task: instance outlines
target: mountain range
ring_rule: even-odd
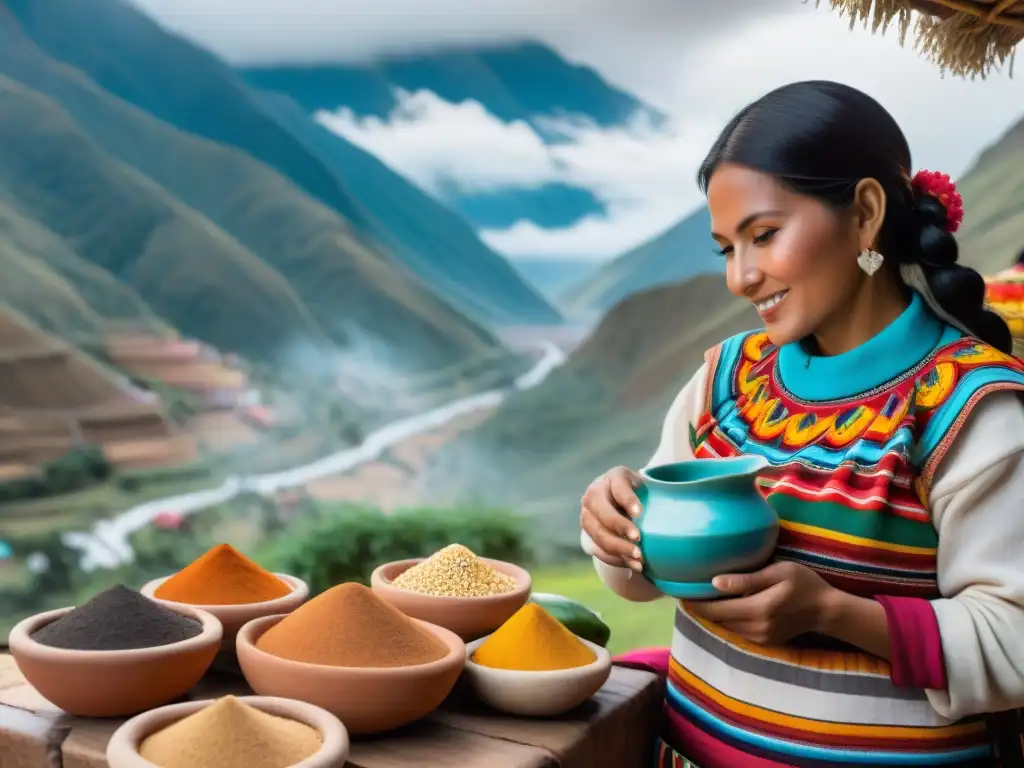
[[[309,114],[349,109],[356,117],[388,118],[399,105],[399,94],[426,91],[449,103],[476,102],[495,118],[507,124],[520,122],[529,126],[552,145],[565,139],[551,124],[551,118],[577,117],[603,127],[622,126],[641,112],[656,124],[663,116],[628,93],[609,84],[591,68],[567,62],[550,48],[532,41],[526,43],[385,57],[369,64],[247,68],[242,72],[248,81],[260,89],[288,95]],[[550,183],[526,189],[502,189],[495,192],[451,190],[444,200],[479,229],[503,229],[524,218],[544,228],[564,227],[587,215],[605,212],[603,204],[586,188],[559,183]]]
[[[96,328],[98,323],[119,320],[170,325],[220,347],[261,359],[316,360],[360,345],[386,349],[392,368],[423,371],[486,358],[519,369],[492,329],[508,324],[558,323],[562,316],[503,258],[487,247],[465,220],[360,149],[321,127],[290,99],[254,90],[230,67],[205,50],[170,33],[122,0],[10,0],[0,7],[0,221],[0,259],[12,278],[0,286],[0,299],[28,311],[47,330]]]
[[[658,260],[659,253],[671,253],[677,233],[684,245],[692,235],[682,224],[653,241],[660,248],[639,249],[628,256],[634,269],[669,284],[638,290],[614,305],[587,340],[541,386],[508,399],[490,418],[436,457],[429,484],[434,493],[472,493],[474,497],[494,498],[545,520],[545,530],[569,543],[578,535],[577,502],[584,488],[597,475],[613,465],[643,466],[655,449],[665,412],[681,387],[702,363],[704,352],[723,339],[761,324],[751,304],[729,294],[721,274],[707,274],[672,283],[672,270],[684,270],[673,259]],[[1011,266],[1024,243],[1024,127],[1024,119],[980,155],[971,169],[956,183],[965,200],[966,217],[957,235],[963,263],[989,275]],[[648,253],[649,262],[636,255]]]
[[[561,293],[562,306],[571,314],[583,316],[590,314],[601,315],[624,298],[654,286],[681,281],[698,274],[720,272],[724,267],[724,260],[713,255],[714,243],[710,236],[710,215],[706,206],[702,206],[661,234],[605,264]]]
[[[404,96],[423,93],[450,105],[473,103],[508,128],[532,130],[534,140],[552,148],[572,140],[563,127],[567,123],[607,129],[624,127],[639,118],[655,128],[665,122],[665,115],[608,82],[591,68],[568,62],[549,47],[531,42],[384,57],[370,64],[257,67],[241,70],[248,83],[263,92],[287,98],[307,114],[317,116],[345,111],[351,120],[388,120],[401,112]],[[525,222],[544,230],[569,227],[586,217],[607,215],[606,203],[585,186],[554,180],[496,188],[465,187],[445,179],[434,192],[447,206],[458,213],[479,232],[498,232]],[[590,274],[600,264],[599,257],[559,258],[518,253],[510,260],[520,273],[548,297],[555,297]]]

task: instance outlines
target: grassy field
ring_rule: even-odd
[[[124,511],[136,505],[169,495],[175,495],[217,487],[224,480],[218,474],[209,477],[184,480],[179,482],[153,483],[135,492],[126,492],[113,480],[78,491],[52,497],[5,503],[0,511],[0,538],[36,535],[86,527],[101,519],[111,516],[111,511]]]
[[[613,654],[640,647],[668,646],[671,641],[674,601],[663,599],[648,603],[633,603],[620,598],[605,587],[598,577],[589,561],[578,561],[567,565],[538,569],[533,574],[533,591],[558,594],[571,598],[600,613],[612,631],[608,648]]]

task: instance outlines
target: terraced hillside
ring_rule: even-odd
[[[193,440],[179,433],[169,422],[159,399],[131,387],[125,379],[99,365],[68,343],[46,333],[17,311],[0,306],[0,466],[33,466],[55,459],[77,447],[96,444],[116,467],[163,466],[187,463],[197,458]]]

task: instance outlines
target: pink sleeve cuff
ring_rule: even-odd
[[[890,640],[890,678],[895,686],[945,690],[948,685],[937,618],[930,602],[926,599],[884,596],[876,596],[875,600],[880,603],[885,612]]]

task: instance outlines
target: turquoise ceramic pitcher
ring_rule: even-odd
[[[645,483],[636,490],[643,508],[635,522],[641,534],[640,544],[644,566],[643,574],[665,594],[682,599],[706,599],[721,596],[710,582],[716,575],[755,571],[768,561],[774,550],[778,533],[778,517],[754,486],[757,473],[768,466],[768,462],[758,455],[732,458],[694,460],[650,467],[640,472]]]

